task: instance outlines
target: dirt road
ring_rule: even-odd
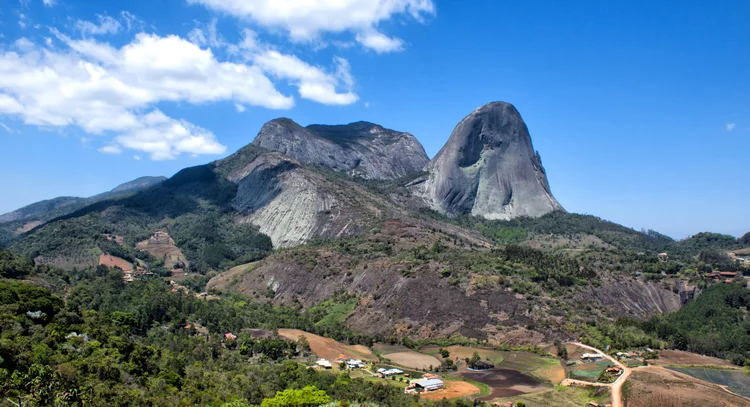
[[[616,366],[620,367],[624,372],[618,377],[616,381],[610,384],[598,383],[590,383],[571,379],[567,379],[561,384],[566,385],[589,385],[610,387],[612,399],[612,407],[623,407],[624,405],[622,399],[622,385],[625,383],[632,372],[632,370],[614,358],[599,349],[581,343],[571,342],[571,344],[593,351],[602,355],[609,360]]]

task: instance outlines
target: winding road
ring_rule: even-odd
[[[565,386],[578,385],[587,386],[610,387],[612,399],[612,407],[623,407],[624,405],[622,398],[622,386],[626,381],[632,372],[632,370],[614,358],[602,351],[596,348],[576,342],[569,342],[572,344],[579,347],[593,351],[602,355],[609,360],[616,366],[620,367],[624,371],[614,382],[609,384],[605,383],[594,383],[571,379],[565,379],[561,384]]]

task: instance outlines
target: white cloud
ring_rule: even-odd
[[[75,24],[76,28],[84,35],[97,35],[114,34],[118,32],[122,27],[119,21],[109,16],[97,15],[98,24],[83,20],[77,20]]]
[[[237,112],[241,113],[246,111],[246,107],[244,105],[240,104],[235,104],[235,108]]]
[[[57,1],[58,0],[43,0],[43,2],[44,6],[49,7],[51,7],[55,5]]]
[[[364,105],[365,108],[369,108],[370,107],[370,103],[369,102],[365,102]]]
[[[326,73],[320,68],[307,64],[295,56],[281,53],[275,50],[269,49],[257,54],[252,58],[255,64],[265,71],[276,77],[290,80],[298,89],[301,97],[307,99],[326,104],[345,105],[358,101],[358,96],[350,90],[343,93],[336,92],[337,85],[343,85],[349,89],[353,84],[353,80],[349,70],[349,63],[345,59],[338,57],[334,60],[337,66],[335,74]]]
[[[736,124],[734,123],[727,123],[726,126],[726,131],[732,131],[736,126]]]
[[[91,39],[74,40],[53,30],[65,46],[61,49],[50,49],[40,46],[24,47],[16,51],[0,50],[0,113],[21,118],[26,124],[50,127],[76,126],[91,134],[115,134],[114,143],[120,147],[146,152],[154,159],[171,159],[182,153],[199,154],[221,154],[225,149],[211,132],[182,120],[170,118],[157,110],[146,113],[154,104],[166,101],[196,103],[204,103],[228,100],[245,105],[281,109],[290,108],[294,103],[293,98],[280,93],[259,67],[242,64],[218,61],[210,50],[201,48],[179,37],[138,34],[133,41],[119,49]]]
[[[194,156],[198,154],[220,154],[226,151],[226,147],[220,144],[212,133],[207,130],[194,125],[184,120],[176,120],[168,117],[157,109],[145,115],[140,117],[138,125],[134,128],[116,137],[116,141],[124,147],[150,153],[153,160],[160,160],[173,159],[181,153],[189,153]]]
[[[379,23],[389,20],[398,15],[406,15],[423,22],[424,17],[435,14],[435,7],[432,0],[340,0],[316,1],[294,0],[289,1],[271,0],[188,0],[189,3],[200,4],[214,10],[222,12],[241,18],[250,19],[266,27],[283,29],[294,41],[309,41],[317,39],[322,33],[338,33],[350,31],[358,34],[357,41],[378,52],[391,52],[403,49],[403,42],[399,39],[386,36],[375,29]]]
[[[122,20],[124,20],[127,30],[127,31],[136,30],[141,30],[145,27],[145,23],[141,20],[131,13],[127,11],[121,11],[120,15]]]
[[[22,13],[19,14],[19,19],[18,23],[20,28],[23,29],[25,29],[27,25],[28,18]]]
[[[142,158],[138,155],[134,155],[133,158],[135,160],[140,161]]]
[[[0,127],[4,129],[7,132],[11,134],[12,134],[16,133],[8,126],[4,123],[0,122]]]
[[[116,155],[121,154],[122,150],[118,145],[114,144],[110,145],[107,145],[99,148],[98,150],[100,153],[112,155]]]
[[[383,53],[394,52],[403,50],[404,45],[401,39],[389,37],[375,30],[361,34],[357,34],[356,39],[358,42],[367,48],[371,49],[378,53]]]
[[[217,19],[215,18],[202,28],[198,27],[194,28],[188,35],[188,39],[193,43],[199,46],[207,46],[213,48],[218,48],[226,45],[226,43],[218,31],[217,26]]]

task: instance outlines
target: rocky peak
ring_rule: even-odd
[[[392,179],[402,177],[422,170],[428,159],[421,144],[413,135],[388,129],[372,123],[362,121],[343,125],[312,125],[303,127],[288,118],[278,118],[270,121],[263,126],[253,144],[266,149],[280,152],[302,163],[324,166],[354,176],[370,179]]]
[[[426,168],[430,174],[422,187],[425,199],[433,209],[449,214],[466,213],[492,219],[508,219],[519,216],[529,216],[536,217],[562,208],[552,195],[539,153],[535,151],[526,125],[515,107],[507,102],[493,102],[479,108],[464,118],[455,128],[445,145]]]

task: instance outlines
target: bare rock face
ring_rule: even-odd
[[[465,213],[492,219],[508,219],[521,216],[537,217],[562,208],[552,195],[539,153],[534,151],[528,130],[519,113],[512,104],[502,102],[494,102],[479,108],[467,116],[457,125],[446,144],[426,167],[430,174],[420,186],[422,194],[430,207],[442,213],[454,214]]]
[[[260,231],[270,237],[275,248],[288,247],[302,244],[313,238],[336,238],[357,235],[363,232],[370,220],[379,216],[379,209],[373,205],[374,199],[366,194],[360,186],[333,182],[321,174],[304,168],[299,162],[277,152],[265,152],[248,162],[238,166],[226,175],[226,179],[237,184],[237,192],[232,204],[236,212],[235,221],[246,222],[258,226]]]
[[[417,139],[411,134],[387,129],[375,124],[364,122],[358,122],[345,125],[332,126],[326,125],[313,125],[302,127],[290,119],[279,118],[265,124],[254,141],[254,145],[282,153],[302,163],[324,166],[350,175],[367,179],[395,179],[421,171],[428,161],[425,151]]]

